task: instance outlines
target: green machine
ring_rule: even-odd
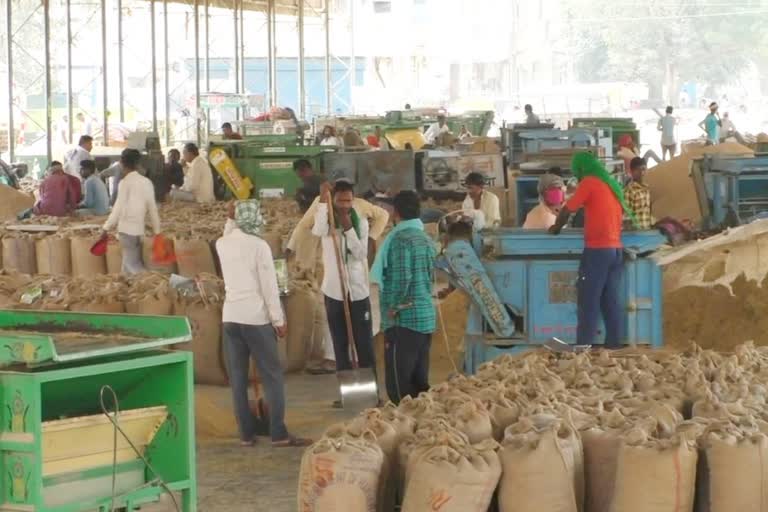
[[[618,148],[618,141],[624,135],[630,135],[636,144],[640,146],[640,131],[632,118],[610,118],[591,117],[587,118],[574,118],[572,122],[572,128],[611,128],[612,132],[614,149]]]
[[[3,477],[0,486],[0,511],[68,512],[125,510],[130,512],[167,494],[178,511],[196,511],[196,487],[192,353],[164,350],[167,346],[191,340],[190,324],[186,318],[40,311],[0,311],[0,468]]]

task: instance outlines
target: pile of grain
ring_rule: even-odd
[[[693,511],[694,499],[705,510],[734,499],[745,509],[759,510],[768,470],[753,462],[768,454],[768,389],[765,385],[768,350],[745,343],[727,354],[693,348],[685,352],[633,349],[572,354],[533,351],[517,356],[504,356],[482,366],[476,375],[455,377],[416,398],[407,397],[396,407],[392,404],[363,413],[350,422],[330,427],[323,438],[304,453],[297,496],[300,508],[331,512],[340,498],[355,505],[349,511],[393,512],[392,495],[400,497],[404,511],[486,512],[496,491],[500,512],[547,511],[627,511],[636,512]]]
[[[11,221],[16,219],[18,214],[24,210],[33,207],[35,201],[33,196],[19,191],[5,185],[0,184],[0,221]]]
[[[646,182],[651,190],[653,216],[658,219],[670,217],[680,220],[689,219],[696,224],[701,220],[701,215],[693,181],[690,176],[690,164],[692,159],[708,154],[754,155],[752,150],[737,143],[729,142],[723,144],[712,146],[693,147],[679,156],[660,164],[649,171],[646,176]]]

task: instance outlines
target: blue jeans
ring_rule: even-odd
[[[269,409],[271,437],[273,441],[281,441],[289,437],[284,421],[285,409],[285,399],[283,373],[278,356],[277,338],[272,325],[263,325],[257,326],[226,322],[223,324],[225,347],[225,355],[228,367],[236,417],[242,441],[251,441],[256,433],[256,422],[249,405],[248,395],[249,379],[249,358],[253,358],[258,370]]]
[[[621,307],[621,301],[619,293],[623,270],[623,249],[595,249],[585,248],[582,254],[579,271],[578,289],[578,306],[577,345],[589,345],[593,344],[598,333],[598,327],[601,314],[603,318],[606,333],[604,345],[608,348],[617,348],[621,346],[623,322]]]

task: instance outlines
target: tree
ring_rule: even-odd
[[[565,0],[568,5],[571,40],[577,50],[577,72],[583,81],[639,81],[648,83],[652,98],[662,99],[666,90],[668,102],[684,81],[694,81],[716,87],[730,83],[743,71],[751,65],[764,65],[768,60],[762,50],[768,40],[761,29],[761,21],[768,13],[768,5],[758,0],[748,0],[729,7],[724,3],[713,4],[704,0],[652,0],[632,2],[624,1],[615,4],[585,0]]]

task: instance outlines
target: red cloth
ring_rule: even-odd
[[[35,214],[39,215],[62,216],[68,215],[73,208],[74,210],[74,204],[71,198],[71,186],[69,176],[62,173],[50,175],[43,180],[39,188],[40,199],[34,210]]]
[[[79,205],[83,198],[82,189],[82,183],[77,177],[66,174],[67,178],[69,179],[70,191],[70,198],[75,208],[78,204]]]
[[[585,225],[584,230],[585,248],[622,248],[621,235],[623,215],[623,210],[621,204],[609,186],[598,178],[591,176],[587,176],[579,184],[573,197],[566,204],[566,208],[571,212],[575,212],[583,207],[585,211]]]
[[[634,146],[634,142],[632,136],[628,134],[625,134],[620,136],[618,140],[618,144],[619,148],[623,147],[627,147],[633,150]]]
[[[376,147],[376,148],[380,147],[380,143],[379,138],[375,135],[368,135],[367,138],[367,142],[370,147]]]

